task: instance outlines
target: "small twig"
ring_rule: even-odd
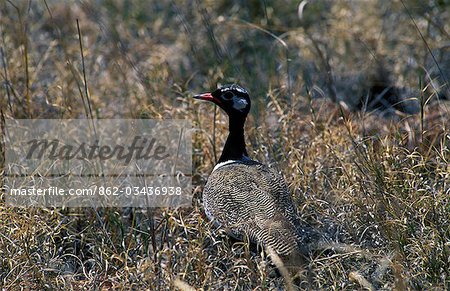
[[[82,70],[84,86],[84,92],[88,109],[88,112],[86,112],[87,117],[90,117],[91,123],[92,128],[95,139],[98,140],[98,135],[96,129],[92,112],[91,102],[90,101],[88,88],[86,74],[85,64],[83,50],[82,41],[82,37],[78,19],[76,19],[77,24],[77,28],[79,40],[80,51],[82,63]],[[94,209],[94,212],[102,228],[104,234],[107,238],[111,245],[114,246],[114,250],[117,251],[110,237],[107,232],[106,227],[102,220],[100,215],[97,210]],[[99,162],[100,166],[101,176],[104,182],[104,175],[105,171],[104,170],[103,163]],[[83,99],[83,95],[80,88],[79,89],[81,95]],[[86,106],[85,109],[86,111]]]
[[[373,108],[379,102],[386,106],[386,107],[390,107],[392,106],[388,103],[386,103],[382,102],[386,99],[383,98],[386,94],[388,91],[392,89],[392,87],[388,86],[384,89],[384,90],[375,97],[369,104],[366,109],[369,108]]]
[[[355,282],[357,282],[360,286],[372,291],[373,290],[375,290],[374,286],[362,275],[358,272],[357,271],[353,271],[349,273],[349,277],[350,281]]]
[[[261,27],[255,24],[240,19],[239,21],[252,28],[254,28],[266,34],[267,34],[273,38],[279,43],[282,45],[285,50],[285,56],[287,80],[288,92],[289,97],[291,97],[291,92],[290,71],[290,67],[289,62],[290,64],[289,52],[289,48],[286,42],[280,37],[276,35],[268,30]]]
[[[419,77],[419,81],[420,97],[420,118],[421,136],[421,144],[423,144],[424,140],[424,109],[425,105],[424,90],[421,77]]]
[[[2,133],[0,137],[0,168],[3,169],[5,175],[5,153],[6,133],[6,129],[5,118],[4,114],[3,109],[0,109],[0,132]],[[2,184],[6,181],[4,179],[0,179],[0,188],[4,189],[4,185]]]
[[[197,0],[197,6],[200,7],[200,12],[201,18],[205,27],[207,31],[209,40],[210,40],[214,50],[217,59],[219,63],[222,63],[224,58],[223,55],[224,57],[223,51],[220,45],[215,36],[215,34],[209,19],[208,14],[204,6]]]
[[[430,54],[433,60],[437,67],[447,89],[449,89],[449,83],[440,66],[425,38],[421,32],[414,19],[406,5],[403,0],[401,0],[401,2],[407,13],[412,22],[421,38]]]
[[[84,97],[82,86],[81,82],[82,83],[79,71],[78,71],[70,60],[68,60],[67,63],[67,65],[73,76],[79,93],[83,104],[84,112],[86,116],[86,118],[89,118],[88,108],[85,100]]]
[[[6,92],[8,105],[11,112],[12,114],[12,103],[10,89],[10,84],[8,72],[7,67],[7,62],[4,50],[2,45],[2,47],[0,47],[0,51],[1,55],[3,70],[4,68],[4,74],[5,84],[4,84]]]
[[[23,50],[23,56],[25,68],[25,81],[26,89],[25,94],[26,106],[26,110],[28,114],[29,117],[31,117],[31,107],[30,86],[29,81],[28,48],[28,42],[26,34],[26,24],[24,24],[22,14],[19,7],[15,5],[12,1],[8,0],[7,1],[17,12],[19,20],[20,30],[20,35],[24,49]]]
[[[184,281],[178,278],[176,278],[173,283],[174,287],[175,287],[183,291],[195,291],[196,289]]]
[[[82,37],[79,24],[79,20],[77,18],[76,20],[77,24],[77,28],[79,40],[80,51],[82,63],[82,72],[84,84],[84,91],[85,97],[87,101],[88,108],[91,120],[92,119],[93,119],[91,104],[89,97],[88,87],[86,75],[85,63],[83,50],[82,41]],[[94,130],[95,132],[95,127]]]
[[[310,33],[306,32],[306,36],[310,39],[316,52],[318,55],[323,65],[326,72],[326,82],[330,96],[333,102],[337,103],[338,102],[336,90],[334,83],[334,79],[331,67],[328,59],[322,51],[317,43],[317,42]]]
[[[287,290],[291,291],[295,290],[292,283],[292,279],[290,275],[288,270],[281,259],[272,248],[268,247],[267,246],[266,250],[270,257],[273,262],[285,280],[285,286]]]
[[[44,3],[49,14],[51,19],[53,19],[53,16],[49,7],[46,0],[43,0]]]

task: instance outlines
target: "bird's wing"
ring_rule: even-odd
[[[235,163],[219,169],[211,174],[204,191],[204,201],[205,207],[219,223],[228,229],[234,234],[246,234],[253,240],[262,243],[271,247],[280,254],[286,254],[298,248],[297,244],[298,238],[296,223],[298,219],[296,209],[293,203],[287,187],[282,177],[268,167],[258,163],[256,164]]]

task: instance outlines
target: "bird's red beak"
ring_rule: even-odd
[[[194,98],[197,99],[203,100],[210,101],[218,105],[221,105],[221,101],[213,96],[212,95],[210,92],[206,92],[208,93],[197,94],[199,95],[194,95]]]

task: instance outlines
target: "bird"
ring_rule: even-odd
[[[264,164],[250,158],[246,148],[244,126],[251,107],[251,102],[248,91],[239,85],[235,84],[228,84],[213,91],[195,95],[194,98],[211,102],[217,105],[229,116],[229,132],[220,157],[208,178],[202,194],[204,212],[209,220],[214,224],[225,229],[231,237],[239,239],[248,238],[251,242],[264,247],[277,255],[286,266],[301,264],[308,252],[308,247],[317,237],[317,233],[309,226],[302,223],[286,183],[281,174]]]

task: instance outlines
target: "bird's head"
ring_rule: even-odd
[[[199,94],[193,97],[197,99],[210,101],[214,103],[224,110],[230,117],[237,116],[243,117],[245,118],[250,111],[251,103],[247,90],[236,84],[222,86],[215,91]]]

